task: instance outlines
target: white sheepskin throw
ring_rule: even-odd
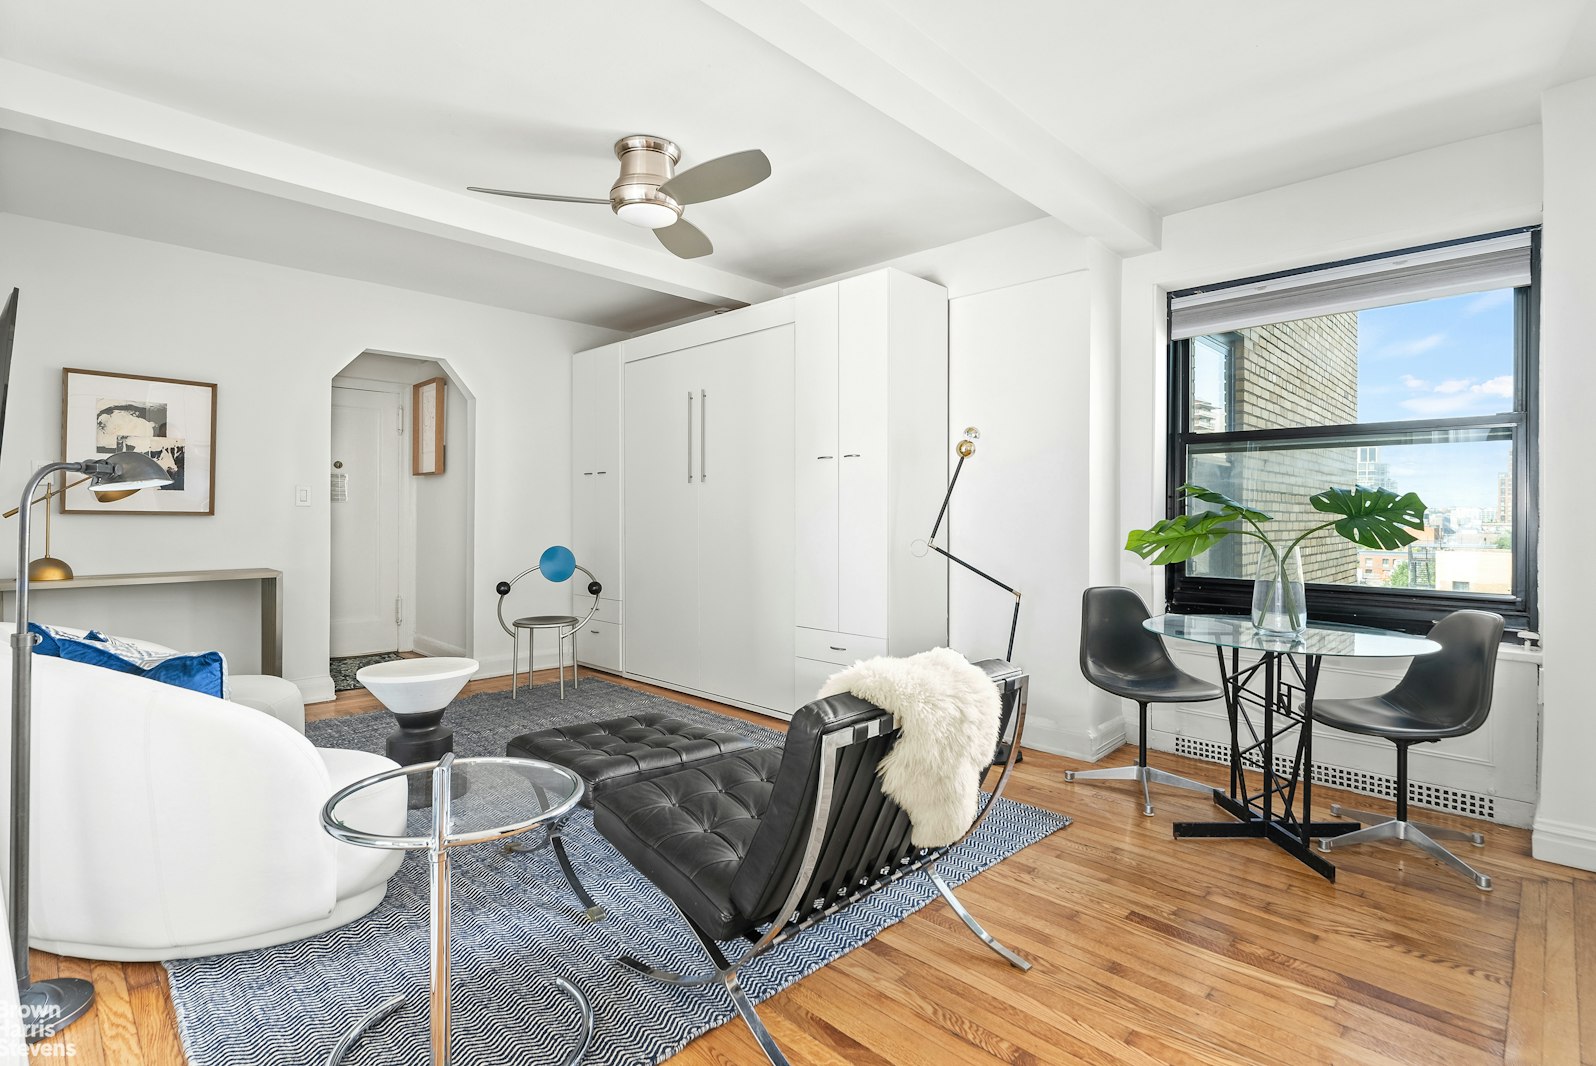
[[[949,648],[938,648],[905,658],[883,657],[862,661],[830,678],[819,693],[820,698],[848,692],[893,714],[901,735],[878,768],[884,793],[898,803],[912,821],[911,841],[917,847],[938,847],[953,843],[969,828],[977,813],[981,775],[989,767],[998,739],[1002,704],[996,687],[983,671]]]

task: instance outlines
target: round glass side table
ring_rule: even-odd
[[[507,838],[560,820],[577,805],[585,785],[575,773],[560,766],[525,758],[499,757],[459,758],[449,752],[440,760],[390,770],[353,783],[331,796],[321,812],[323,828],[336,839],[361,847],[429,852],[432,945],[429,983],[432,1066],[446,1066],[450,1061],[450,848]],[[399,779],[419,779],[430,784],[432,824],[426,835],[395,835],[375,823],[360,793]],[[575,1047],[564,1063],[573,1066],[585,1055],[593,1033],[593,1010],[585,995],[571,982],[557,976],[550,978],[579,1008],[583,1023]],[[340,1039],[326,1063],[335,1066],[365,1032],[391,1015],[404,1005],[404,996],[394,996],[364,1018]],[[469,789],[457,795],[456,777],[469,778]]]

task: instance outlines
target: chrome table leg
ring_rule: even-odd
[[[405,996],[395,996],[379,1005],[342,1036],[326,1060],[325,1066],[338,1066],[359,1039],[368,1031],[399,1010],[405,1004]]]

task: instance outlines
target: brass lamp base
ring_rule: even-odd
[[[75,576],[72,568],[64,560],[46,555],[32,561],[28,567],[29,582],[40,582],[70,580]]]

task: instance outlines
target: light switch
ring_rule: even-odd
[[[295,505],[299,507],[311,507],[310,488],[303,486],[296,486],[295,495]]]

